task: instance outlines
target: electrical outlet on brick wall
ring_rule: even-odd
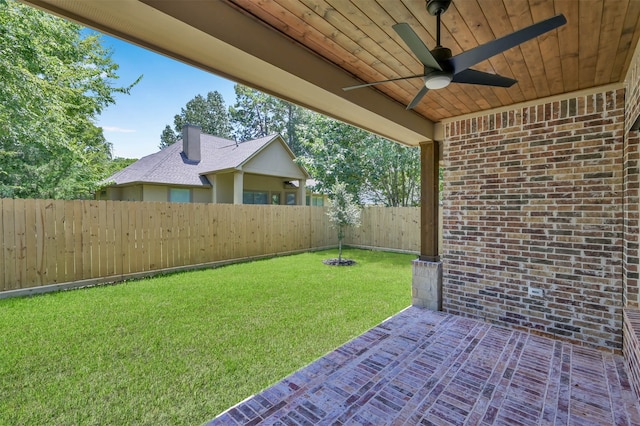
[[[528,289],[528,296],[531,297],[544,297],[544,289],[540,288],[536,288],[530,287]]]

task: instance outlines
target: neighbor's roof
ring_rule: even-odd
[[[196,186],[210,186],[208,179],[202,175],[241,167],[246,162],[274,140],[281,139],[279,135],[272,135],[249,141],[237,143],[234,141],[206,134],[201,134],[201,161],[196,163],[187,159],[183,151],[182,139],[156,153],[144,157],[108,178],[101,183],[106,184],[124,185],[134,183],[151,183]]]

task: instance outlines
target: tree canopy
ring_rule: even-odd
[[[115,86],[117,66],[111,59],[111,52],[103,47],[97,34],[81,35],[82,27],[11,0],[0,0],[0,197],[77,198],[89,197],[95,189],[98,181],[106,176],[111,158],[111,146],[104,137],[101,129],[95,125],[95,119],[106,106],[115,102],[114,93],[127,93],[138,81],[127,87]]]
[[[232,138],[232,129],[229,112],[228,112],[222,95],[218,91],[209,92],[205,97],[198,94],[185,105],[181,110],[180,114],[175,115],[173,132],[168,124],[161,134],[161,141],[159,147],[163,148],[176,142],[180,137],[184,125],[188,124],[200,126],[203,133],[209,134],[225,138]]]
[[[390,206],[411,206],[419,204],[420,190],[420,166],[419,149],[404,147],[365,131],[321,115],[316,114],[308,120],[303,137],[307,154],[300,157],[299,161],[306,167],[317,182],[315,189],[329,194],[336,180],[342,182],[348,191],[359,204],[372,203]]]
[[[232,122],[234,126],[236,139],[242,141],[253,139],[277,133],[283,137],[291,150],[297,155],[303,154],[304,150],[299,129],[311,112],[296,105],[242,85],[235,85],[236,103],[229,109]]]

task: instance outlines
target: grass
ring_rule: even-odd
[[[62,292],[27,298],[0,300],[0,424],[202,424],[238,402],[270,385],[372,327],[410,304],[411,261],[416,256],[347,249],[343,256],[359,261],[353,267],[335,267],[324,265],[321,260],[336,256],[334,251],[309,253],[229,266],[212,270],[184,273],[108,286]]]

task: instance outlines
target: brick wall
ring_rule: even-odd
[[[558,336],[577,343],[620,351],[622,347],[623,166],[625,102],[623,88],[448,123],[444,124],[444,157],[443,306],[445,311],[518,328],[528,328],[545,335]],[[543,297],[528,296],[529,287],[544,290]]]
[[[640,50],[635,55],[628,72],[626,80],[625,119],[624,175],[624,197],[625,201],[624,222],[624,229],[625,235],[623,249],[624,301],[625,306],[637,308],[640,306],[640,297],[638,277],[638,265],[639,205],[640,201],[639,192],[638,168],[640,135],[638,131],[630,131],[631,126],[640,115]]]
[[[639,206],[640,201],[639,192],[639,152],[638,148],[640,141],[639,132],[629,130],[640,115],[640,52],[637,48],[626,77],[625,86],[626,92],[625,111],[624,184],[624,229],[623,252],[623,301],[625,309],[624,316],[623,339],[623,353],[630,378],[630,382],[636,394],[640,399],[640,313],[639,306],[640,298],[638,280],[638,268]]]

